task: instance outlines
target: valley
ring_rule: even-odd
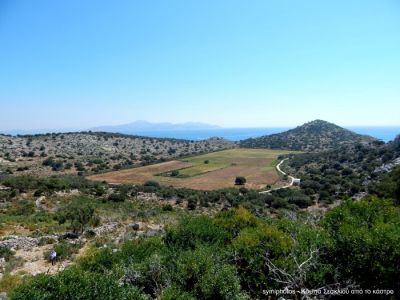
[[[263,299],[262,290],[277,287],[298,290],[323,286],[370,288],[398,289],[398,268],[393,268],[400,260],[400,253],[397,246],[400,240],[400,136],[387,143],[348,131],[328,122],[315,120],[283,133],[235,143],[218,138],[200,141],[149,138],[109,133],[86,132],[29,136],[0,136],[0,297],[14,299],[42,299],[45,294],[51,299],[100,299],[105,296],[114,299]],[[52,264],[48,256],[53,249],[57,254],[56,264]],[[71,282],[79,283],[80,289],[73,288]],[[282,276],[287,276],[284,284],[279,281]],[[43,286],[54,286],[50,292]],[[373,278],[368,275],[371,269],[374,273]]]
[[[232,149],[200,155],[148,166],[89,176],[88,179],[100,181],[106,181],[110,183],[143,184],[150,180],[156,181],[163,185],[179,188],[186,188],[204,190],[209,190],[235,187],[235,178],[243,175],[246,179],[246,187],[253,189],[261,189],[268,185],[274,185],[281,179],[275,169],[278,157],[279,156],[296,152],[261,149]]]

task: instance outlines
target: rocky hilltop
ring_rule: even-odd
[[[369,143],[374,141],[377,139],[364,135],[360,135],[336,125],[322,120],[314,120],[282,133],[263,136],[258,138],[252,138],[244,140],[240,142],[240,147],[259,148],[283,149],[315,152],[332,149],[340,146],[358,143]]]

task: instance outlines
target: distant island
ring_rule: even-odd
[[[88,130],[99,132],[108,132],[131,133],[137,132],[156,131],[160,131],[177,130],[181,131],[194,130],[204,130],[219,129],[222,127],[215,125],[205,123],[197,122],[173,123],[167,122],[158,123],[154,123],[143,120],[139,120],[130,123],[118,125],[111,125],[95,127]]]

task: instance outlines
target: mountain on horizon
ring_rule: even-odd
[[[349,130],[329,122],[321,120],[315,120],[281,133],[263,136],[256,138],[249,138],[240,142],[240,147],[253,148],[262,148],[281,149],[305,151],[321,151],[334,148],[342,145],[358,143],[368,143],[378,140],[374,138],[366,135],[361,135]]]
[[[138,120],[127,124],[115,125],[102,126],[96,127],[89,129],[92,131],[113,132],[124,133],[130,133],[152,131],[159,131],[182,130],[200,130],[217,129],[222,128],[216,125],[212,125],[205,123],[197,122],[175,123],[164,122],[160,123],[154,123],[142,120]]]

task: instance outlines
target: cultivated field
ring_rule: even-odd
[[[136,168],[129,169],[90,176],[89,179],[101,181],[105,180],[110,183],[121,183],[142,184],[149,180],[154,180],[164,185],[171,185],[175,187],[183,187],[202,190],[210,190],[222,188],[233,187],[236,176],[244,176],[247,180],[246,187],[259,189],[263,188],[267,185],[274,185],[279,181],[279,177],[275,168],[278,156],[284,154],[290,153],[290,151],[261,149],[232,149],[230,150],[220,151],[188,158]]]

